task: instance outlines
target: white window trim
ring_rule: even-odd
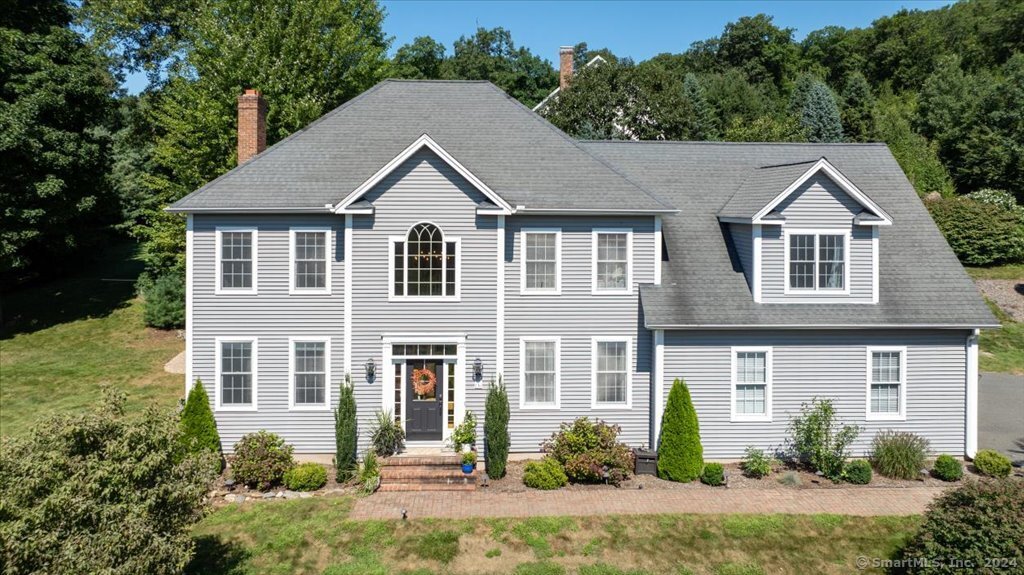
[[[609,409],[632,409],[633,365],[632,337],[599,336],[592,338],[591,345],[591,408],[596,410]],[[626,402],[599,402],[597,398],[598,346],[599,342],[622,342],[626,344]]]
[[[333,237],[331,227],[315,226],[304,227],[300,226],[289,228],[289,295],[331,295],[331,288]],[[296,286],[296,236],[297,232],[315,232],[325,234],[325,288],[300,288]]]
[[[388,284],[387,289],[388,301],[399,302],[461,302],[461,294],[462,262],[463,256],[461,244],[461,237],[451,237],[446,234],[441,226],[431,221],[419,221],[410,226],[402,236],[388,236]],[[414,227],[421,224],[429,224],[435,226],[441,233],[443,245],[449,242],[455,243],[455,294],[442,296],[422,296],[396,295],[394,291],[395,277],[394,263],[396,242],[405,242],[407,251],[408,237],[408,232]],[[408,276],[407,261],[403,259],[403,278],[404,294],[408,294]],[[442,259],[446,256],[447,245],[444,245]]]
[[[906,421],[906,403],[907,373],[906,367],[907,363],[907,346],[869,346],[866,350],[866,385],[865,412],[867,421]],[[899,410],[896,414],[880,413],[872,413],[871,408],[872,364],[872,355],[876,352],[900,352]]]
[[[629,295],[633,293],[633,265],[634,261],[633,248],[633,230],[629,228],[593,228],[591,236],[591,249],[592,255],[591,260],[591,287],[592,295]],[[626,289],[598,289],[597,275],[598,261],[598,238],[599,234],[627,234],[627,256]]]
[[[326,336],[310,336],[308,337],[290,337],[288,345],[288,396],[289,410],[296,411],[331,411],[331,389],[332,385],[331,364],[331,338]],[[325,379],[325,387],[324,404],[295,404],[295,347],[296,343],[324,343]]]
[[[258,338],[247,336],[237,337],[215,337],[215,394],[215,411],[247,411],[254,412],[258,410]],[[252,397],[252,403],[248,405],[231,404],[223,406],[221,389],[222,383],[222,347],[223,343],[250,343],[252,351],[251,359]]]
[[[562,228],[521,228],[520,233],[520,295],[561,295],[562,283]],[[527,250],[527,238],[528,234],[555,234],[556,242],[555,275],[555,289],[540,289],[534,288],[530,289],[526,288]]]
[[[839,295],[850,295],[851,278],[850,259],[852,232],[850,228],[815,229],[792,228],[783,229],[784,269],[784,295],[818,295],[822,296]],[[844,237],[844,285],[842,289],[818,287],[819,261],[819,239],[820,235],[839,235]],[[790,283],[790,235],[815,235],[814,251],[815,258],[814,273],[815,288],[791,288]]]
[[[519,350],[519,409],[524,410],[558,410],[561,406],[560,398],[561,384],[561,338],[554,336],[520,337]],[[525,398],[525,347],[527,342],[554,342],[555,366],[554,389],[554,404],[526,403]]]
[[[256,227],[250,226],[217,226],[215,230],[215,258],[216,264],[215,295],[256,295],[258,291],[258,231]],[[252,284],[250,288],[222,288],[223,277],[222,272],[222,234],[226,232],[250,232],[252,239]]]
[[[750,347],[746,346],[732,346],[730,352],[730,422],[757,422],[768,423],[772,422],[773,361],[773,348],[761,346]],[[736,411],[736,391],[737,385],[748,385],[748,382],[739,382],[737,376],[737,354],[744,352],[758,352],[765,353],[765,413],[760,415],[756,414],[741,414]]]

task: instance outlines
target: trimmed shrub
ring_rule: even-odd
[[[285,443],[283,439],[276,434],[262,430],[243,436],[234,446],[235,455],[231,458],[232,475],[234,480],[261,491],[265,491],[282,482],[285,473],[295,465],[293,457],[293,448]]]
[[[979,565],[978,572],[1018,572],[1024,561],[1024,482],[1003,479],[994,481],[973,481],[946,492],[930,505],[922,526],[903,551],[908,573],[957,574],[966,572],[964,565]],[[936,558],[956,558],[957,563],[935,564]]]
[[[1024,225],[1024,207],[1018,204],[1015,196],[1007,191],[989,188],[985,188],[967,194],[966,197],[980,203],[993,205],[1016,215],[1020,222]]]
[[[773,467],[777,464],[774,458],[767,456],[763,450],[755,448],[751,446],[746,449],[744,457],[741,463],[741,468],[746,476],[753,478],[762,478],[767,476],[773,471]]]
[[[189,453],[196,453],[202,450],[213,452],[217,457],[215,467],[217,473],[221,473],[224,464],[221,443],[207,393],[201,381],[197,379],[189,393],[180,417],[181,436],[182,444]]]
[[[546,490],[551,490],[560,488],[564,486],[568,483],[568,478],[560,463],[553,456],[547,456],[539,461],[531,461],[526,464],[524,472],[523,481],[526,486],[537,489]]]
[[[497,479],[505,476],[510,442],[508,427],[510,416],[510,408],[506,390],[500,378],[498,384],[490,386],[486,400],[485,407],[484,436],[484,451],[486,466],[486,471],[489,476]]]
[[[144,287],[142,291],[144,302],[143,318],[147,326],[163,329],[179,328],[185,326],[185,279],[183,274],[175,272],[169,272]]]
[[[659,478],[680,482],[691,482],[699,476],[703,468],[703,453],[700,438],[698,418],[685,382],[677,378],[673,383],[665,408],[660,432],[657,465]]]
[[[960,197],[930,202],[926,204],[935,222],[960,260],[966,265],[983,266],[1024,261],[1024,228],[1017,213],[992,204],[978,202],[967,198]]]
[[[699,480],[705,484],[711,486],[719,486],[725,484],[725,474],[723,465],[719,463],[709,463],[705,465]]]
[[[789,425],[790,437],[789,441],[791,457],[821,473],[826,477],[834,481],[840,481],[848,454],[848,447],[860,433],[860,428],[855,426],[842,425],[835,421],[835,411],[832,401],[828,399],[821,400],[814,398],[810,404],[802,403],[800,415],[792,418]]]
[[[988,449],[984,449],[977,452],[973,460],[973,465],[982,474],[992,477],[1008,477],[1012,471],[1012,465],[1010,460],[1005,456],[993,450]]]
[[[963,466],[961,462],[955,458],[947,454],[943,454],[938,456],[932,468],[932,475],[941,480],[949,482],[960,480],[963,476]]]
[[[912,433],[892,430],[879,431],[873,439],[871,461],[879,473],[887,477],[908,480],[916,479],[925,465],[929,443],[927,439]]]
[[[323,466],[315,463],[310,462],[297,465],[289,470],[284,475],[284,484],[288,489],[296,491],[312,491],[324,486],[327,480],[327,472]]]
[[[204,500],[215,477],[216,455],[209,450],[185,451],[179,418],[169,410],[150,408],[140,417],[125,416],[125,394],[105,388],[102,401],[83,414],[46,416],[25,435],[0,438],[0,540],[3,546],[0,572],[11,573],[140,573],[167,575],[182,572],[194,553],[192,529],[204,514]]]
[[[371,445],[376,455],[382,457],[388,457],[401,451],[404,447],[405,436],[401,425],[396,421],[390,410],[376,412],[376,419],[371,425]]]
[[[871,465],[867,460],[860,459],[850,461],[846,464],[843,473],[843,479],[849,483],[857,485],[864,485],[869,484],[872,478],[872,469]]]
[[[577,419],[570,424],[562,423],[559,429],[542,445],[542,449],[561,464],[570,481],[577,483],[593,483],[604,482],[607,469],[607,481],[615,485],[629,477],[633,464],[633,453],[627,446],[616,441],[621,427],[583,417]]]
[[[346,375],[344,384],[340,386],[340,392],[338,405],[334,413],[335,419],[336,451],[334,462],[336,469],[336,481],[343,482],[354,476],[357,468],[357,444],[358,438],[356,402],[350,376]]]

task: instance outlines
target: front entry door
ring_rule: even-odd
[[[406,438],[411,441],[438,441],[442,440],[443,404],[443,388],[441,360],[417,360],[407,361],[406,392]]]

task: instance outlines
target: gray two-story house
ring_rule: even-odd
[[[265,104],[254,90],[239,98],[239,166],[168,208],[187,217],[187,385],[200,378],[209,390],[225,451],[246,433],[264,429],[279,433],[303,455],[334,452],[333,408],[346,375],[352,376],[365,450],[369,425],[378,411],[390,412],[404,426],[410,446],[440,446],[469,409],[482,420],[487,385],[499,378],[509,390],[513,452],[535,452],[560,423],[586,415],[619,424],[625,443],[655,444],[668,391],[676,377],[687,381],[698,413],[706,458],[737,458],[749,444],[766,448],[782,445],[790,416],[814,397],[835,399],[840,419],[866,427],[854,449],[862,455],[876,429],[897,428],[924,435],[935,451],[972,455],[977,443],[978,329],[997,325],[887,148],[881,144],[758,144],[694,142],[577,142],[487,82],[385,81],[263,152]]]

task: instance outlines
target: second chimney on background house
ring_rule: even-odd
[[[574,71],[574,48],[571,46],[562,46],[560,49],[560,79],[559,86],[561,90],[565,90],[571,81]]]
[[[238,137],[237,148],[238,164],[240,165],[266,149],[266,122],[267,104],[260,92],[254,89],[246,89],[244,93],[238,97]]]

